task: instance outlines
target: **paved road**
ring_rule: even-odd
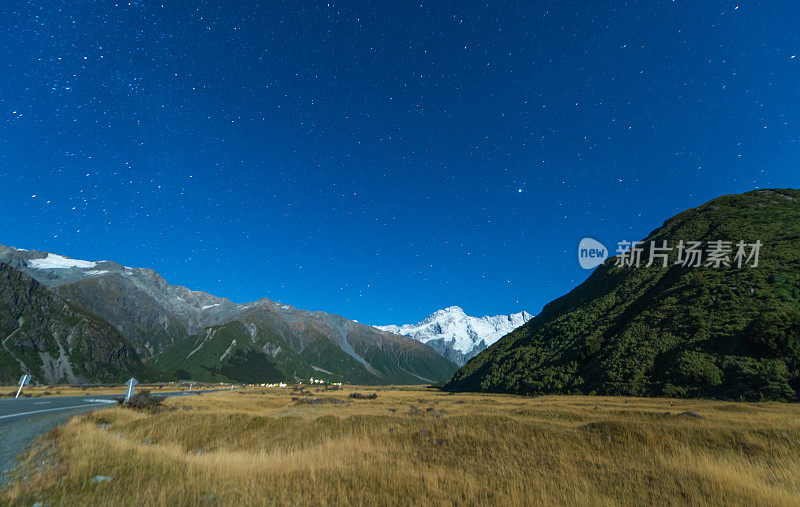
[[[116,405],[116,398],[121,395],[125,388],[121,388],[120,395],[95,395],[0,399],[0,486],[4,481],[4,474],[11,470],[16,463],[16,458],[32,440],[66,421],[73,415]],[[225,391],[230,389],[215,389],[188,392],[184,391],[179,392],[153,393],[167,397],[196,395],[202,393]]]
[[[125,393],[122,387],[120,394],[110,395],[55,396],[53,397],[21,398],[0,399],[0,424],[50,412],[77,409],[83,409],[88,407],[101,408],[116,402],[116,398]],[[223,391],[229,389],[214,389],[188,392],[184,391],[177,392],[157,393],[151,394],[171,397],[193,395],[200,393]]]

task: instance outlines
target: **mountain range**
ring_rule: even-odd
[[[657,245],[661,254],[656,263],[632,263],[632,252],[605,260],[580,286],[552,302],[533,318],[525,312],[507,316],[472,318],[456,306],[441,310],[415,325],[371,327],[325,312],[302,310],[266,299],[244,304],[170,284],[154,270],[128,267],[109,261],[82,261],[51,253],[0,246],[0,382],[15,382],[21,372],[32,373],[36,382],[112,382],[133,374],[145,380],[170,378],[254,383],[315,377],[351,383],[382,384],[447,383],[446,389],[531,395],[563,393],[798,401],[800,392],[800,190],[775,189],[721,197],[670,218],[641,241],[640,254]],[[736,265],[737,245],[760,246],[756,263]],[[702,245],[703,262],[688,263],[687,244]]]
[[[22,371],[32,373],[36,381],[52,383],[62,381],[100,381],[120,378],[136,370],[141,376],[181,378],[210,381],[263,382],[313,377],[352,383],[383,384],[415,384],[447,381],[458,367],[430,347],[415,340],[323,312],[307,311],[266,299],[244,304],[170,284],[154,270],[128,267],[109,261],[81,261],[56,254],[0,246],[0,260],[4,275],[0,280],[0,337],[4,346],[0,350],[0,381],[14,381]],[[113,361],[100,353],[112,349],[117,352]],[[82,318],[87,322],[69,332],[70,325]],[[21,298],[19,294],[35,294],[38,299]],[[80,348],[95,351],[87,357]],[[28,330],[33,321],[40,328]]]
[[[565,393],[641,396],[703,397],[750,400],[797,400],[800,392],[800,190],[775,189],[721,197],[670,218],[643,240],[644,250],[652,245],[672,247],[651,266],[633,264],[633,256],[608,258],[579,287],[545,306],[541,313],[466,363],[446,387],[452,390],[499,392],[531,395]],[[693,241],[702,244],[703,261],[686,263],[688,251],[679,249]],[[740,266],[735,257],[740,243],[750,246],[746,252],[750,261]],[[716,262],[708,251],[728,249],[723,262]],[[758,243],[758,258],[750,257]]]
[[[373,326],[381,330],[410,337],[431,346],[442,355],[460,366],[510,332],[529,321],[533,316],[524,311],[515,314],[479,317],[468,316],[459,306],[452,306],[445,309],[436,311],[417,324]]]

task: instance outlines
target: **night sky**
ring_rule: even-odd
[[[537,311],[587,278],[577,261],[577,243],[588,235],[615,249],[617,240],[639,240],[673,214],[718,196],[765,187],[800,187],[800,3],[795,1],[735,2],[341,2],[331,3],[247,2],[19,2],[0,2],[0,183],[0,244],[155,269],[171,282],[243,302],[266,297],[302,308],[323,310],[374,324],[412,322],[439,308],[457,304],[474,315]]]

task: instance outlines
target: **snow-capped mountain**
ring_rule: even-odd
[[[193,333],[204,327],[220,324],[230,319],[242,307],[224,298],[220,298],[204,292],[191,290],[181,286],[168,284],[160,275],[151,269],[127,267],[112,261],[88,261],[75,259],[52,253],[18,249],[0,245],[0,262],[4,262],[22,271],[44,285],[57,288],[69,296],[76,296],[66,292],[74,292],[75,287],[83,288],[92,287],[98,284],[125,283],[137,291],[157,301],[159,305],[184,321],[189,332]],[[89,309],[95,311],[86,301],[79,301]],[[100,316],[108,320],[108,316]]]
[[[6,271],[6,290],[0,276],[0,331],[6,336],[20,326],[24,308],[9,315],[2,303],[6,292],[9,300],[19,300],[17,287],[38,286],[52,297],[38,307],[58,309],[57,301],[72,303],[98,321],[112,324],[111,337],[99,333],[98,343],[129,346],[133,364],[145,359],[148,366],[183,379],[213,381],[229,379],[249,383],[278,379],[318,377],[322,371],[328,379],[363,384],[393,384],[434,383],[449,380],[457,366],[418,340],[383,331],[325,312],[301,310],[289,305],[266,299],[240,304],[207,293],[168,283],[161,275],[151,269],[127,267],[112,261],[87,261],[47,252],[0,246],[0,274]],[[0,382],[12,380],[22,372],[34,372],[49,381],[56,381],[65,376],[45,372],[51,363],[35,360],[41,355],[34,351],[30,361],[24,362],[21,353],[13,357],[4,345],[0,350]],[[53,329],[62,330],[60,321],[50,322],[61,314],[50,310],[40,319]],[[75,374],[65,378],[102,379],[100,374],[81,372],[75,366]],[[55,336],[44,352],[51,351],[60,338]],[[15,364],[15,370],[3,370],[2,364]]]
[[[410,337],[432,346],[439,353],[460,366],[510,332],[529,321],[533,316],[524,311],[515,314],[478,317],[468,316],[459,306],[453,306],[435,312],[417,324],[374,326],[379,329]]]

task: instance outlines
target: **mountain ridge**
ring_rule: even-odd
[[[458,367],[416,341],[359,324],[344,317],[323,312],[303,310],[265,298],[241,305],[207,293],[168,283],[159,273],[147,268],[132,268],[110,261],[83,261],[51,253],[0,246],[0,259],[48,287],[60,296],[72,301],[110,323],[133,344],[139,354],[151,364],[164,371],[207,381],[256,379],[260,367],[271,376],[280,375],[285,380],[304,378],[327,371],[334,380],[382,384],[399,383],[445,382]],[[196,343],[199,349],[209,348],[208,355],[185,348],[185,343]],[[232,361],[241,366],[241,375],[228,364]]]

